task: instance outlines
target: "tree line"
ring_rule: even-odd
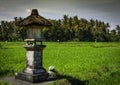
[[[113,29],[111,30],[109,29],[110,27],[109,23],[106,23],[103,21],[91,19],[89,20],[82,18],[79,19],[77,16],[70,17],[67,15],[63,15],[63,18],[61,19],[55,20],[49,19],[49,20],[52,24],[52,26],[48,28],[46,26],[43,30],[43,33],[45,41],[58,41],[56,40],[63,41],[80,41],[95,42],[93,41],[100,42],[113,42],[120,41],[120,26],[118,25]],[[0,26],[0,41],[23,41],[26,37],[26,29],[22,28],[24,27],[19,27],[18,24],[22,19],[21,17],[15,17],[13,21],[1,21]]]

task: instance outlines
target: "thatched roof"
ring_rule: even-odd
[[[37,10],[38,9],[33,9],[30,16],[29,16],[21,21],[20,20],[19,26],[24,26],[33,25],[46,26],[51,26],[52,25],[48,20],[41,16],[39,14]]]

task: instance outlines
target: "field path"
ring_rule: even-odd
[[[14,75],[13,77],[8,77],[0,79],[0,80],[4,80],[14,85],[49,85],[47,84],[51,83],[55,81],[46,81],[38,83],[32,83],[20,80],[15,79]]]

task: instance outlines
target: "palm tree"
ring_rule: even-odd
[[[115,28],[117,32],[117,33],[120,37],[120,26],[118,25],[116,25],[116,28]]]

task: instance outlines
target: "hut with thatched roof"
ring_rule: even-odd
[[[37,10],[38,9],[33,9],[30,16],[26,17],[26,18],[19,22],[19,26],[24,26],[26,28],[27,32],[27,40],[30,39],[28,40],[33,39],[38,40],[38,38],[41,39],[43,38],[42,33],[42,29],[47,26],[51,26],[52,25],[48,20],[41,16],[39,14]]]

